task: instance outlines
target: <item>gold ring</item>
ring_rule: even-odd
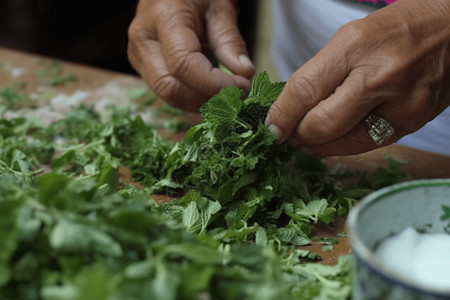
[[[374,114],[370,113],[365,120],[365,124],[367,125],[369,135],[376,144],[379,145],[391,137],[395,132],[393,126],[385,119]]]

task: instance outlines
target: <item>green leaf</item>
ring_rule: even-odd
[[[260,226],[256,232],[255,237],[255,242],[256,244],[264,247],[267,246],[268,240],[266,232],[264,228],[261,227]]]
[[[43,286],[40,293],[42,298],[46,300],[72,300],[79,299],[79,292],[77,288],[71,285],[57,286],[53,285],[49,285],[47,286]]]
[[[116,257],[120,257],[123,253],[120,244],[113,239],[107,234],[91,226],[72,222],[65,220],[60,220],[52,231],[49,239],[51,247],[61,253],[87,253],[90,251],[98,252],[102,254]]]
[[[441,222],[442,221],[450,220],[450,206],[443,205],[442,208],[444,212],[444,213],[440,218]]]
[[[98,161],[100,171],[97,177],[97,182],[99,186],[107,184],[111,192],[117,190],[119,183],[119,173],[118,162],[111,158],[102,156]]]
[[[164,248],[161,253],[168,254],[177,254],[190,260],[197,263],[204,264],[221,264],[229,258],[228,254],[212,249],[203,245],[191,244],[175,244],[173,245],[169,245]]]
[[[141,261],[130,264],[126,267],[124,273],[125,271],[125,276],[130,279],[142,279],[147,277],[151,275],[152,269],[152,264],[147,261]]]
[[[214,96],[200,108],[200,112],[206,121],[214,124],[223,126],[230,125],[236,122],[236,119],[241,110],[242,106],[242,102],[241,98],[242,90],[238,89],[238,87],[230,86],[220,90],[218,94]]]
[[[267,72],[262,72],[255,75],[252,81],[251,89],[248,96],[247,105],[257,102],[259,104],[265,107],[268,107],[273,104],[273,103],[279,95],[284,87],[285,83],[281,82],[277,83],[272,83],[270,80]]]
[[[197,208],[197,206],[196,202],[190,202],[186,208],[184,208],[182,217],[182,221],[183,223],[186,227],[188,231],[196,224],[200,217],[200,214]]]
[[[330,245],[326,245],[322,247],[322,251],[325,252],[329,252],[333,250],[334,247],[331,243]]]
[[[9,282],[11,276],[11,272],[10,259],[19,245],[18,236],[18,231],[16,223],[16,218],[20,208],[22,202],[15,200],[4,200],[0,202],[0,242],[2,246],[0,253],[0,288]],[[0,180],[3,179],[4,176],[0,176]],[[1,195],[0,198],[1,201]]]
[[[334,216],[335,210],[334,208],[328,207],[328,201],[325,199],[316,199],[311,201],[306,204],[301,200],[297,203],[298,207],[299,208],[295,209],[295,214],[302,216],[308,219],[310,219],[316,223],[320,220],[321,221],[327,224],[332,220]]]

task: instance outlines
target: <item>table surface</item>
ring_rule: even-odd
[[[48,68],[55,60],[51,58],[0,47],[0,89],[12,83],[26,82],[25,90],[33,101],[36,101],[38,107],[34,109],[24,109],[7,112],[6,117],[13,117],[33,114],[48,122],[59,119],[75,104],[87,104],[94,105],[96,110],[101,111],[105,106],[123,104],[128,98],[127,94],[131,89],[142,88],[148,88],[145,82],[136,76],[116,72],[68,62],[58,61],[62,74],[73,74],[78,80],[61,86],[50,86],[43,83],[43,79],[37,75],[38,71]],[[329,167],[339,164],[349,168],[370,172],[386,164],[386,156],[406,161],[405,169],[413,179],[450,178],[450,157],[427,152],[393,144],[376,150],[358,155],[335,157],[329,157],[324,159]],[[338,238],[339,242],[331,252],[323,252],[320,245],[311,245],[306,248],[321,254],[323,264],[335,264],[338,256],[349,251],[350,247],[346,238]],[[320,226],[315,229],[317,237],[331,237],[336,238],[336,233],[345,231],[345,220],[338,220],[330,226]],[[195,124],[201,121],[200,117],[195,114],[186,113],[182,117],[187,123]],[[50,109],[45,95],[51,93],[58,93],[51,99],[52,105]],[[152,118],[151,114],[143,113],[143,120]]]

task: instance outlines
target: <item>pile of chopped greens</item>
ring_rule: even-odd
[[[391,160],[388,166],[372,174],[328,170],[321,158],[300,154],[287,144],[277,145],[274,138],[263,123],[269,108],[283,88],[283,83],[271,83],[265,72],[254,77],[252,89],[244,101],[240,90],[234,87],[224,88],[201,108],[203,122],[188,129],[182,141],[178,142],[160,137],[160,127],[146,123],[128,107],[115,106],[108,121],[102,121],[98,113],[88,106],[73,107],[63,120],[48,125],[33,117],[0,119],[0,283],[0,300],[36,300],[229,299],[346,299],[351,296],[351,255],[343,255],[335,266],[327,266],[317,263],[321,256],[298,247],[311,243],[313,226],[318,223],[332,223],[336,217],[345,217],[357,200],[373,190],[408,178],[398,162]],[[143,188],[122,180],[121,171],[124,167],[130,171],[132,181],[141,183]],[[159,204],[152,199],[155,194],[168,194],[176,200]],[[340,177],[349,174],[358,179],[344,188],[340,183]]]

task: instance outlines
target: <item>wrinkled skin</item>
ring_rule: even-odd
[[[283,91],[269,112],[266,123],[280,142],[288,141],[298,147],[299,151],[327,156],[362,153],[394,142],[403,136],[417,130],[450,105],[450,0],[399,0],[393,4],[378,10],[365,18],[351,22],[341,28],[321,51],[292,75]],[[223,86],[235,85],[248,90],[254,69],[250,63],[242,63],[238,58],[246,54],[244,42],[236,29],[236,14],[230,0],[191,1],[179,0],[141,0],[129,31],[129,55],[131,63],[149,84],[152,89],[170,104],[186,110],[195,110]],[[396,134],[380,145],[376,145],[369,136],[364,120],[371,111],[391,122]],[[201,53],[202,45],[208,45],[219,60],[237,75],[229,75],[213,67]]]
[[[137,72],[146,80],[153,91],[169,104],[184,110],[195,112],[207,100],[225,86],[234,85],[246,90],[250,89],[251,79],[255,72],[253,64],[249,60],[245,44],[237,26],[237,12],[232,0],[141,0],[138,5],[135,18],[130,25],[128,33],[129,38],[128,51],[129,60]],[[228,74],[220,69],[213,66],[203,52],[207,47],[219,62],[232,71],[233,75]]]
[[[377,11],[365,18],[351,22],[342,27],[319,53],[294,73],[280,96],[270,110],[266,123],[276,135],[279,142],[288,140],[304,153],[313,153],[325,156],[355,154],[365,152],[394,142],[403,136],[417,130],[450,105],[450,0],[399,0],[393,4]],[[395,135],[380,145],[376,145],[371,139],[364,121],[370,111],[390,122],[395,130]]]

